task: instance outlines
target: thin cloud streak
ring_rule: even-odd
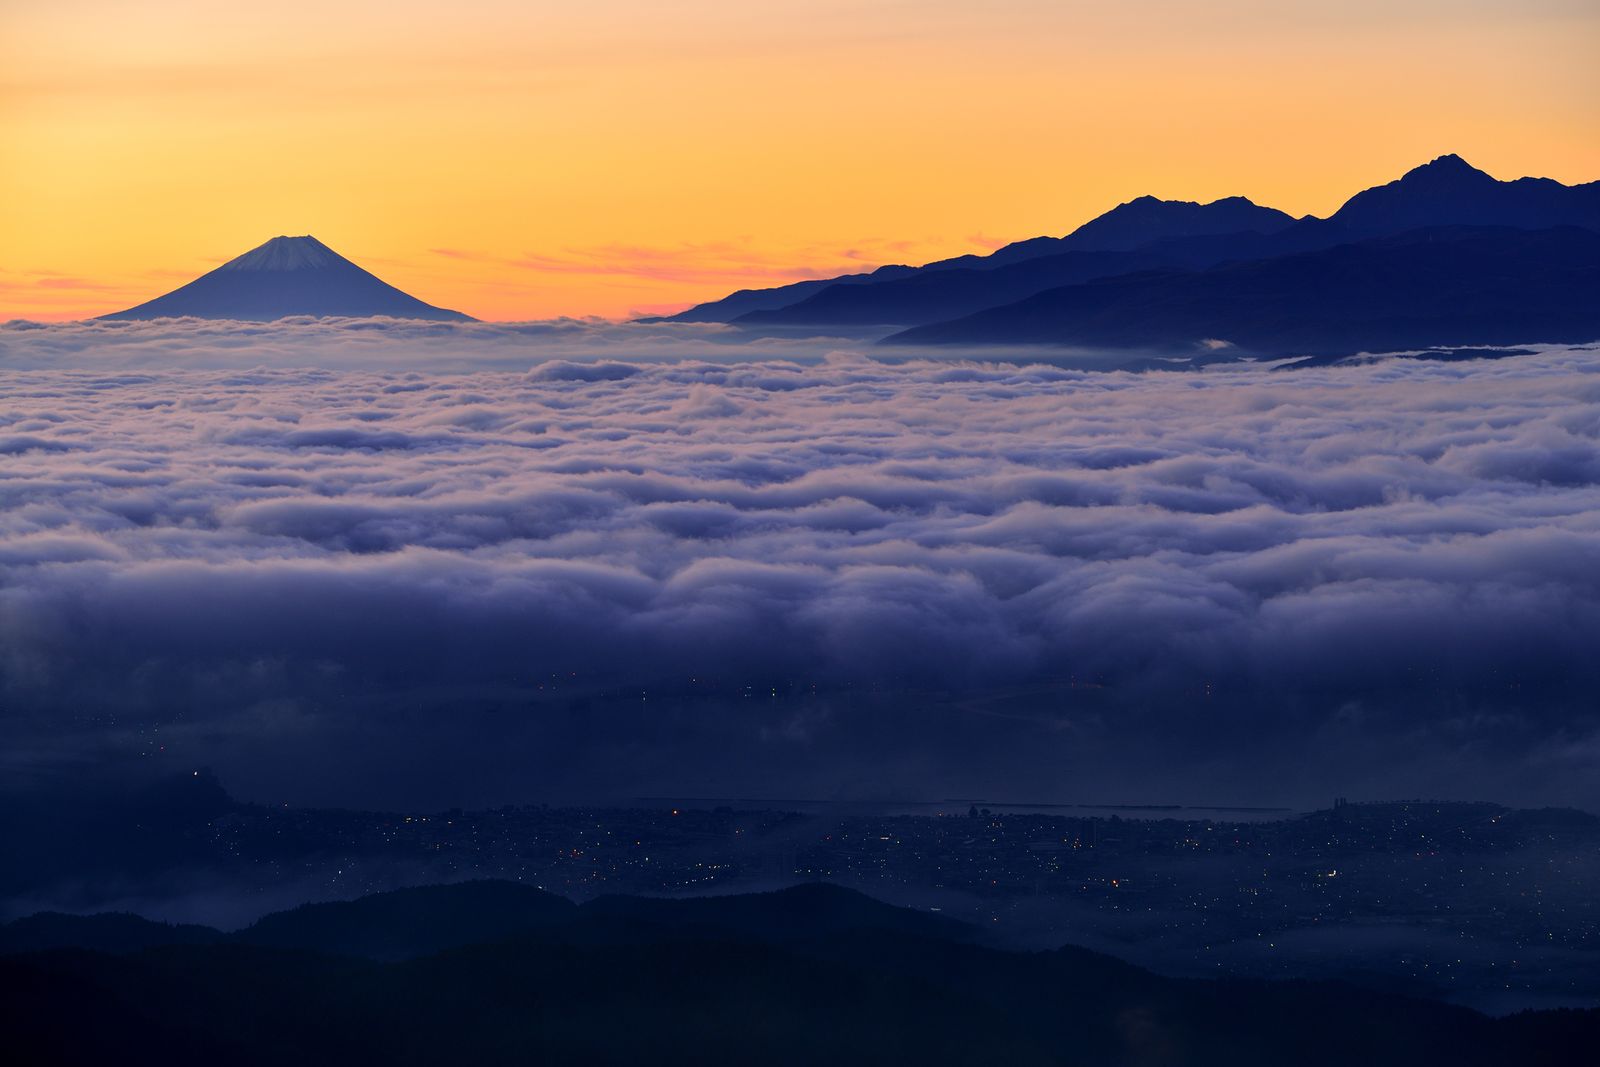
[[[563,248],[557,252],[529,253],[511,256],[453,248],[431,248],[429,253],[454,260],[493,265],[536,274],[572,274],[605,277],[634,277],[661,281],[714,285],[779,285],[795,281],[831,278],[841,274],[862,272],[915,255],[918,241],[864,241],[853,247],[763,250],[744,242],[688,243],[670,247],[619,245]]]

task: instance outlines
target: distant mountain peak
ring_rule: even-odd
[[[1185,200],[1167,199],[1148,194],[1144,194],[1117,206],[1120,208],[1138,207],[1173,208],[1195,210],[1212,209],[1219,205],[1248,207],[1269,211],[1273,209],[1262,209],[1247,197],[1240,195],[1226,196],[1213,201],[1205,202]]]
[[[1402,183],[1422,179],[1434,180],[1443,179],[1458,181],[1463,179],[1494,183],[1494,178],[1485,172],[1474,167],[1457,154],[1447,154],[1438,157],[1405,173],[1398,181]]]
[[[124,311],[102,317],[108,319],[198,318],[267,321],[291,317],[386,317],[429,320],[470,321],[470,316],[428,304],[388,284],[309,235],[291,236],[278,235],[176,290]]]

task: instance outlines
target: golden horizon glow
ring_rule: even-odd
[[[1138,194],[1205,201],[1236,194],[1297,214],[1329,214],[1349,195],[1449,151],[1503,179],[1536,173],[1574,184],[1600,177],[1600,10],[1586,0],[1348,0],[1343,5],[1135,0],[1118,6],[1045,0],[726,3],[592,0],[589,4],[464,0],[447,8],[411,0],[289,0],[248,10],[212,0],[4,0],[0,19],[0,318],[69,319],[111,312],[157,296],[278,234],[309,234],[420,299],[490,320],[664,312],[741,289],[986,250],[1011,240],[1062,232]]]

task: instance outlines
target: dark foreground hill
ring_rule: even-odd
[[[504,884],[476,883],[396,900],[388,893],[339,908],[300,909],[256,926],[310,944],[293,950],[249,943],[249,932],[210,944],[174,944],[125,953],[62,949],[0,956],[0,1022],[14,1063],[438,1064],[1169,1064],[1579,1064],[1600,1038],[1600,1012],[1560,1011],[1492,1019],[1464,1009],[1334,984],[1173,980],[1082,950],[1014,954],[978,945],[970,928],[821,885],[751,896],[678,901],[608,900],[575,907]],[[368,942],[385,921],[394,924],[378,946],[452,941],[416,929],[421,922],[466,940],[461,946],[389,963],[326,948]]]
[[[428,304],[388,284],[310,236],[279,236],[173,291],[142,304],[100,318],[115,320],[189,317],[253,321],[267,321],[296,316],[341,317],[389,317],[430,320],[471,321],[469,316]]]
[[[263,947],[309,950],[382,959],[403,959],[470,944],[493,941],[571,920],[576,907],[568,899],[526,885],[501,881],[475,881],[450,885],[415,887],[367,896],[354,901],[307,904],[291,910],[268,915],[234,936],[237,942]]]

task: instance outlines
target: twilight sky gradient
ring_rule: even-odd
[[[1205,200],[1239,193],[1295,213],[1329,213],[1348,195],[1449,150],[1504,179],[1532,172],[1574,183],[1600,174],[1600,10],[1589,0],[1349,0],[1333,3],[1022,0],[723,3],[596,0],[583,4],[497,0],[287,0],[260,6],[198,0],[2,0],[0,33],[0,318],[67,319],[111,311],[156,295],[278,233],[313,233],[383,277],[431,302],[494,320],[664,310],[746,287],[977,250],[1042,232],[1059,233],[1136,194]]]

